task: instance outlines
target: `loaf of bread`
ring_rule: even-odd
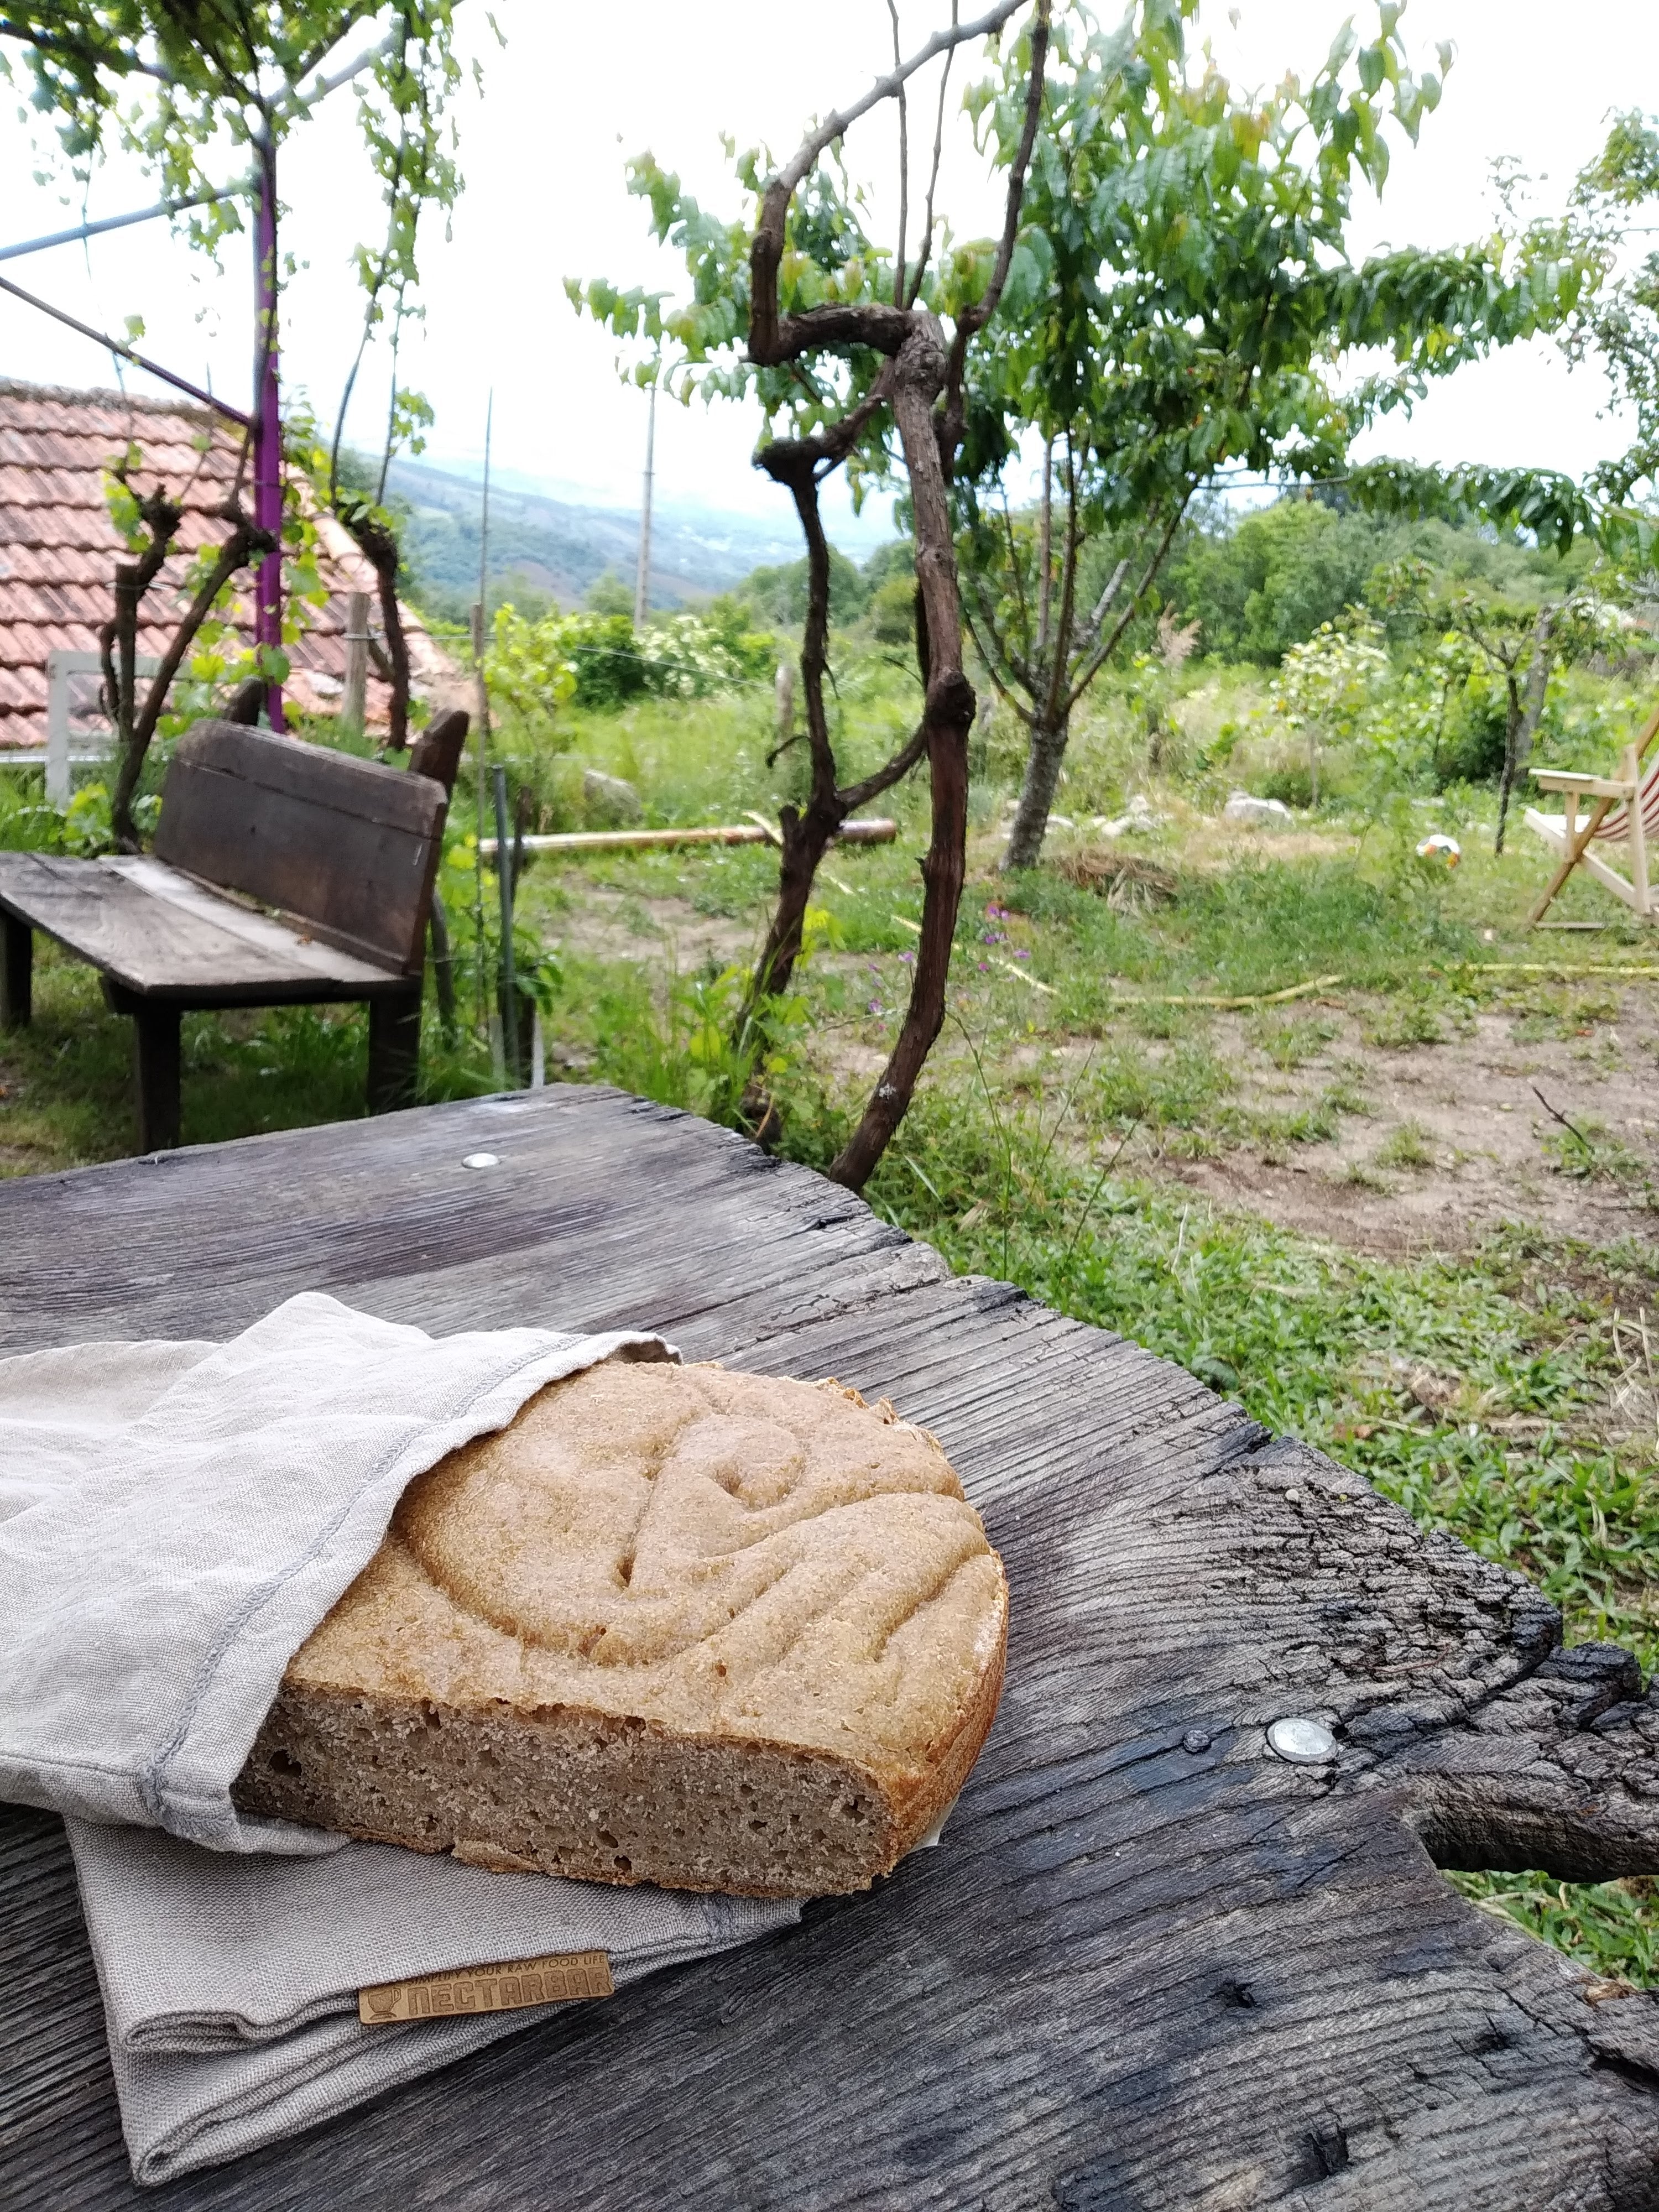
[[[544,1389],[507,1428],[453,1453],[405,1492],[383,1547],[294,1659],[233,1793],[240,1808],[505,1869],[769,1897],[800,1897],[865,1888],[925,1836],[956,1796],[989,1730],[1002,1682],[1008,1602],[1002,1566],[935,1439],[840,1388],[700,1367],[609,1363]]]

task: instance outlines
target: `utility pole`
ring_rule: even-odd
[[[653,476],[654,426],[657,386],[654,378],[649,390],[647,455],[643,479],[643,497],[633,625],[637,632],[643,628],[648,607]]]
[[[489,805],[487,759],[489,729],[489,710],[484,665],[487,630],[486,618],[489,485],[493,422],[493,386],[487,402],[481,513],[479,571],[477,597],[472,610],[471,639],[477,700],[477,757],[479,833],[482,836]]]
[[[489,801],[488,762],[489,736],[489,703],[484,665],[486,585],[488,557],[489,492],[493,423],[493,386],[487,404],[481,520],[478,596],[471,609],[471,641],[477,702],[477,833],[480,842],[484,836]],[[478,951],[477,975],[479,1018],[489,1033],[498,1088],[501,1079],[501,1039],[498,1013],[490,1015],[484,965],[483,862],[480,849],[475,856],[475,919]],[[497,868],[504,864],[498,853]]]

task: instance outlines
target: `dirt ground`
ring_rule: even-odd
[[[571,905],[559,912],[547,929],[549,944],[593,960],[665,963],[682,973],[699,968],[711,955],[719,965],[755,957],[762,935],[754,923],[699,913],[690,901],[674,897],[641,897],[578,878],[569,886],[575,895]]]
[[[1164,1171],[1224,1203],[1244,1206],[1283,1225],[1358,1249],[1391,1256],[1463,1248],[1503,1219],[1520,1219],[1598,1243],[1659,1228],[1649,1199],[1648,1175],[1659,1178],[1659,1026],[1652,991],[1633,987],[1620,994],[1617,1019],[1565,1038],[1528,1038],[1525,1018],[1480,1012],[1465,1035],[1393,1048],[1366,1041],[1364,1012],[1334,1005],[1319,1010],[1337,1031],[1321,1054],[1294,1071],[1279,1071],[1255,1049],[1239,1017],[1218,1018],[1215,1047],[1238,1068],[1237,1103],[1284,1110],[1316,1097],[1334,1075],[1347,1075],[1370,1111],[1343,1115],[1335,1141],[1316,1146],[1238,1146],[1215,1158],[1164,1162]],[[1573,1122],[1588,1144],[1566,1131],[1548,1108]]]

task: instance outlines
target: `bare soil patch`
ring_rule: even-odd
[[[1535,1036],[1527,1016],[1484,1012],[1442,1042],[1380,1046],[1365,1036],[1372,1010],[1352,1006],[1319,1009],[1336,1032],[1318,1054],[1291,1071],[1274,1067],[1241,1017],[1218,1018],[1213,1041],[1235,1069],[1238,1104],[1280,1114],[1311,1103],[1335,1079],[1351,1085],[1369,1110],[1343,1115],[1335,1140],[1318,1145],[1246,1144],[1207,1158],[1164,1160],[1164,1171],[1225,1203],[1244,1206],[1282,1225],[1359,1250],[1392,1255],[1463,1249],[1502,1221],[1519,1219],[1596,1243],[1659,1231],[1649,1193],[1659,1181],[1659,1022],[1651,990],[1636,986],[1620,993],[1617,1018],[1565,1036]],[[1589,1139],[1583,1146],[1547,1111],[1538,1093]]]
[[[711,958],[719,968],[755,957],[759,940],[754,922],[701,913],[690,901],[672,896],[640,896],[583,880],[571,884],[572,902],[553,919],[548,935],[559,948],[592,960],[670,964],[681,972],[697,969]]]

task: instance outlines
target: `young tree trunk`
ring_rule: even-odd
[[[1547,605],[1540,610],[1534,626],[1532,658],[1528,672],[1523,701],[1514,670],[1507,674],[1507,721],[1504,764],[1500,785],[1499,810],[1494,849],[1495,856],[1501,856],[1504,850],[1507,817],[1512,792],[1524,773],[1543,710],[1554,653],[1554,635],[1559,610]]]
[[[855,1131],[830,1168],[830,1177],[855,1190],[862,1188],[905,1114],[927,1056],[943,1024],[951,948],[964,876],[968,805],[968,739],[976,702],[962,662],[962,623],[952,530],[933,404],[945,386],[946,363],[942,333],[932,315],[922,315],[896,358],[892,404],[909,482],[915,519],[920,614],[925,617],[927,672],[922,728],[931,773],[932,836],[921,866],[925,886],[921,933],[910,1000],[894,1049]]]
[[[763,999],[787,992],[801,949],[805,914],[821,856],[849,811],[837,788],[836,766],[829,733],[823,689],[828,662],[830,555],[818,506],[816,464],[808,447],[781,444],[764,449],[760,465],[790,487],[807,548],[808,598],[799,665],[811,770],[811,793],[804,812],[790,805],[781,810],[782,850],[778,896],[773,918],[741,1009],[740,1029],[747,1026]]]
[[[1039,860],[1069,738],[1069,720],[1062,718],[1054,728],[1034,724],[1030,731],[1026,765],[1014,820],[1001,865],[1006,872],[1036,866]]]
[[[769,927],[744,1002],[742,1020],[750,1020],[763,999],[787,992],[802,946],[805,916],[819,864],[842,820],[838,811],[809,804],[804,813],[789,805],[780,811],[782,847],[777,898]]]
[[[141,511],[151,534],[151,544],[136,562],[118,564],[115,586],[116,612],[100,635],[107,707],[116,727],[118,744],[118,770],[112,801],[112,833],[118,849],[136,854],[142,847],[132,809],[143,769],[172,683],[224,584],[257,556],[269,552],[274,541],[244,516],[234,491],[219,512],[233,526],[176,627],[141,706],[137,679],[137,632],[139,605],[161,570],[183,512],[160,490],[141,503]]]

